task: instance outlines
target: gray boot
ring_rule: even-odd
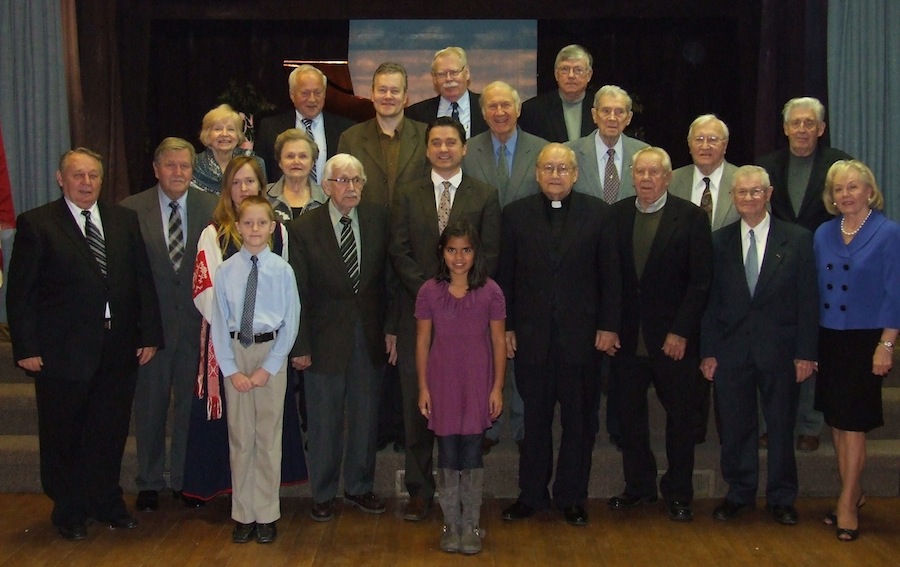
[[[460,548],[460,535],[459,531],[460,517],[460,472],[452,469],[438,468],[437,473],[437,480],[438,500],[444,514],[444,523],[440,546],[441,550],[452,553],[458,552]]]
[[[481,551],[483,534],[479,527],[480,515],[483,494],[484,468],[462,470],[460,478],[460,500],[462,504],[460,551],[464,554],[476,554]]]

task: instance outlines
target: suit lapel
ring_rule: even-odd
[[[376,227],[372,219],[369,214],[370,209],[363,206],[356,207],[359,224],[360,236],[361,243],[358,243],[360,270],[360,290],[364,290],[373,274],[378,272],[376,264],[377,254],[368,253],[364,255],[361,253],[364,244],[371,246],[377,241]]]
[[[662,211],[662,215],[647,258],[643,272],[645,278],[652,270],[652,266],[663,265],[669,265],[665,262],[661,262],[660,258],[672,235],[675,231],[681,219],[681,215],[677,204],[673,202],[675,197],[671,195],[667,197],[668,201]]]
[[[439,238],[437,210],[434,198],[434,188],[430,185],[430,177],[413,192],[413,196],[418,203],[418,208],[427,227]],[[456,198],[451,209],[450,218],[452,220],[454,216],[454,210],[457,209],[461,192],[457,191]]]
[[[342,281],[344,286],[350,287],[350,280],[342,256],[333,225],[332,227],[328,206],[321,206],[306,214],[315,214],[317,246],[326,259],[327,268],[334,273],[334,281]],[[323,275],[323,279],[327,281],[329,279]],[[314,273],[309,277],[317,277]]]
[[[73,245],[90,265],[97,275],[102,277],[102,273],[96,260],[91,251],[84,235],[72,215],[63,197],[56,202],[55,211],[56,220],[60,226],[61,232],[71,239]],[[107,227],[105,223],[106,219],[100,218],[104,225],[104,238],[108,237]]]
[[[740,283],[734,286],[735,289],[742,289],[743,291],[739,298],[731,298],[745,303],[751,300],[749,289],[746,283],[746,274],[744,266],[740,224],[737,224],[732,230],[731,234],[726,244],[726,252],[724,258],[726,265],[725,269],[727,276]],[[759,280],[756,287],[759,288]]]
[[[770,227],[762,263],[754,297],[759,297],[769,283],[776,274],[779,267],[783,262],[785,253],[785,246],[787,242],[786,236],[773,218]]]
[[[153,250],[151,257],[159,258],[160,262],[169,259],[168,242],[168,232],[167,227],[162,224],[162,215],[159,208],[158,186],[148,192],[147,198],[143,204],[143,213],[139,215],[141,224],[147,229],[147,234],[158,235],[153,238],[151,245]],[[190,218],[190,209],[187,216]],[[189,237],[185,232],[185,238]],[[170,267],[172,262],[169,260]],[[196,238],[199,239],[199,233]],[[185,255],[187,258],[187,250]]]

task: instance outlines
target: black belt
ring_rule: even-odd
[[[267,333],[257,334],[253,336],[253,343],[258,344],[267,342],[272,341],[275,337],[275,332],[269,332]],[[235,332],[230,332],[231,338],[239,338],[239,333]]]

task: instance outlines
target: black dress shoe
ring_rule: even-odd
[[[70,541],[75,541],[84,540],[87,536],[86,527],[84,523],[76,523],[74,524],[57,526],[58,533],[63,538]]]
[[[563,517],[567,523],[573,526],[584,526],[588,525],[588,516],[586,511],[582,505],[575,505],[574,506],[568,507],[563,510]]]
[[[635,507],[643,503],[655,503],[658,499],[657,495],[648,496],[634,496],[624,493],[620,495],[610,498],[608,502],[608,507],[614,510],[618,510]]]
[[[202,508],[207,504],[204,500],[197,498],[185,495],[182,492],[181,499],[185,506],[189,508],[196,509]]]
[[[139,511],[156,511],[159,507],[159,495],[158,491],[152,490],[143,490],[139,492],[136,501],[136,509]]]
[[[385,512],[386,507],[383,501],[372,492],[368,492],[363,494],[357,495],[344,494],[344,501],[355,506],[364,512],[372,514],[381,514]]]
[[[749,504],[738,503],[726,499],[716,506],[713,512],[713,517],[718,520],[725,521],[730,520],[737,516],[742,510],[752,509],[753,505]]]
[[[426,519],[429,513],[433,503],[433,500],[425,498],[421,496],[411,496],[404,510],[404,520],[409,521],[422,521]]]
[[[490,453],[491,449],[499,443],[499,440],[492,439],[485,436],[482,441],[482,455],[486,455]]]
[[[276,522],[272,522],[270,523],[261,523],[256,525],[256,542],[262,544],[273,543],[277,537],[277,529]]]
[[[683,501],[675,499],[667,502],[667,513],[669,518],[674,521],[682,522],[691,521],[693,518],[693,514],[689,504]]]
[[[247,523],[247,524],[236,522],[235,526],[232,533],[232,541],[239,544],[246,543],[253,539],[256,534],[257,527],[256,523]]]
[[[313,502],[310,512],[311,519],[318,522],[325,522],[330,520],[333,518],[334,508],[334,499],[330,499],[322,503]]]
[[[798,514],[796,509],[790,505],[785,506],[777,505],[771,505],[767,507],[779,524],[792,526],[798,524]]]
[[[511,521],[524,519],[529,517],[534,514],[535,509],[521,501],[517,500],[516,502],[503,510],[502,515],[503,520]]]
[[[181,500],[183,497],[183,491],[179,490],[173,490],[173,499],[177,500]]]
[[[127,514],[110,520],[106,523],[110,529],[133,529],[138,526],[138,522],[135,518]]]

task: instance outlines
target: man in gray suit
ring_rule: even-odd
[[[712,231],[714,231],[740,219],[730,191],[736,166],[724,160],[729,138],[729,131],[727,125],[712,113],[698,116],[690,125],[687,140],[693,163],[674,170],[668,192],[689,201],[705,209],[710,217]]]
[[[635,195],[630,172],[634,153],[648,145],[643,142],[626,136],[623,132],[630,123],[633,116],[631,98],[625,90],[615,85],[605,85],[597,91],[591,113],[597,129],[589,135],[566,144],[574,150],[579,167],[579,178],[574,187],[575,191],[595,196],[610,204]]]
[[[488,132],[477,135],[468,142],[468,150],[462,164],[463,171],[497,189],[501,208],[521,198],[541,191],[534,172],[534,162],[547,141],[524,131],[518,127],[518,119],[521,113],[521,100],[517,91],[505,82],[495,81],[486,86],[480,98],[481,111],[489,128]],[[500,431],[507,415],[514,440],[520,445],[524,436],[524,404],[515,385],[513,365],[508,366],[505,383],[508,387],[509,402],[506,410],[494,425],[486,432],[483,444],[484,454],[499,442]]]
[[[158,495],[166,486],[164,471],[166,460],[166,424],[170,400],[175,400],[169,459],[169,484],[177,498],[181,493],[192,394],[198,366],[201,316],[192,302],[192,276],[200,233],[208,225],[217,201],[216,196],[189,187],[194,159],[194,148],[188,141],[170,136],[161,142],[154,153],[153,167],[158,182],[156,186],[123,200],[121,204],[137,212],[140,226],[158,295],[166,348],[139,369],[135,395],[134,410],[139,471],[135,482],[139,492],[135,507],[142,511],[158,510]]]

